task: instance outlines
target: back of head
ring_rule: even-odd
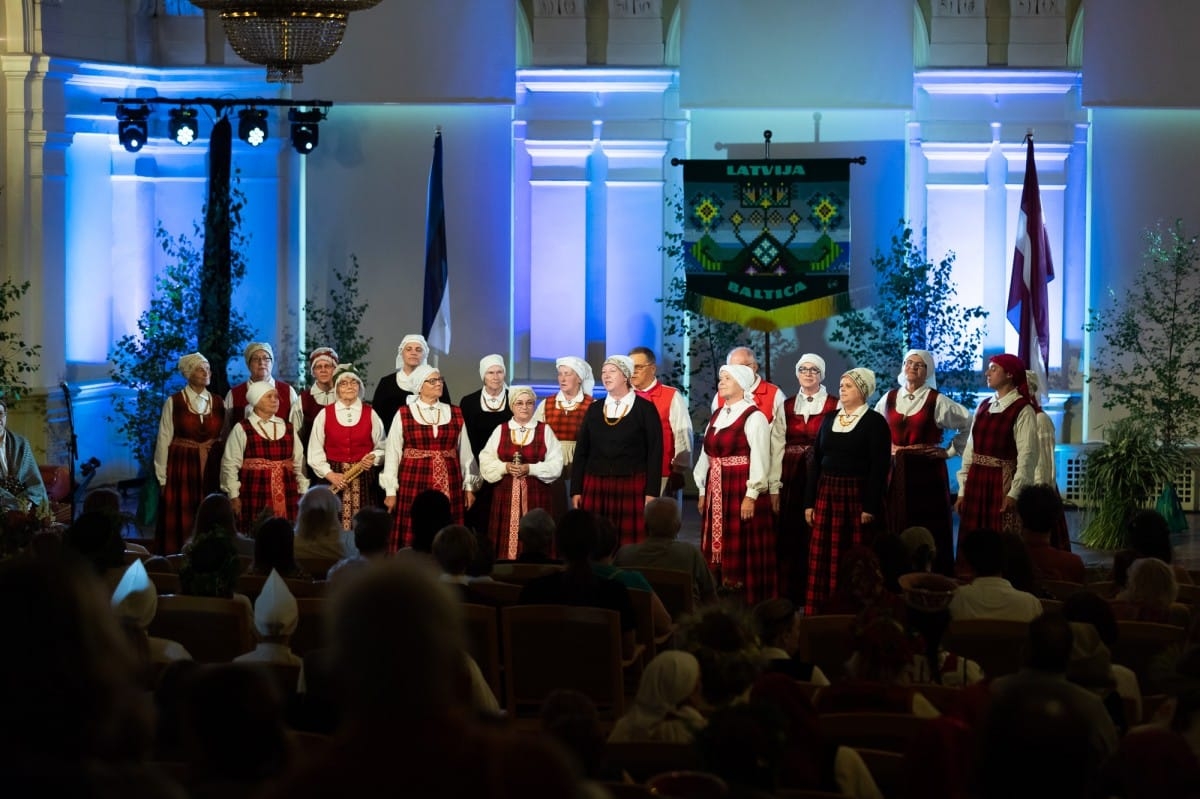
[[[541,508],[533,508],[520,518],[518,529],[518,536],[522,553],[549,555],[556,531],[556,526],[553,518],[549,512]]]
[[[120,531],[120,521],[113,515],[99,511],[81,514],[66,531],[63,540],[64,545],[87,561],[97,573],[101,574],[109,569],[124,567],[124,546]]]
[[[776,773],[784,754],[786,721],[779,711],[762,703],[732,705],[718,709],[710,715],[708,725],[696,734],[696,745],[704,770],[713,773],[730,784],[770,792],[775,789]]]
[[[1015,588],[1022,591],[1031,592],[1035,590],[1036,579],[1032,559],[1024,542],[1019,535],[1010,532],[1000,533],[1003,550],[1003,563],[1000,574]]]
[[[444,493],[433,488],[417,494],[411,505],[412,549],[430,554],[434,537],[443,528],[453,523],[450,501]]]
[[[983,722],[977,750],[976,786],[982,799],[1010,799],[1015,796],[1027,799],[1082,799],[1089,796],[1098,772],[1099,759],[1092,747],[1088,720],[1078,711],[1073,691],[1079,690],[1064,682],[1043,681],[1015,690],[1004,691],[995,697]]]
[[[114,489],[105,487],[95,489],[89,492],[85,498],[82,508],[82,513],[101,512],[116,515],[120,515],[121,494]]]
[[[913,526],[902,531],[899,537],[907,552],[911,571],[929,571],[936,556],[936,544],[932,534],[927,527]]]
[[[1062,512],[1062,502],[1056,487],[1048,485],[1034,484],[1023,488],[1017,499],[1017,510],[1025,530],[1038,535],[1049,535],[1056,521]]]
[[[559,555],[568,563],[580,564],[588,561],[595,546],[598,535],[595,517],[586,510],[574,509],[565,513],[558,523],[556,533],[556,545]]]
[[[227,533],[220,531],[209,531],[194,536],[184,549],[184,557],[179,574],[183,593],[194,596],[231,598],[237,578],[241,570],[241,564],[234,540]]]
[[[1140,557],[1149,557],[1156,558],[1168,564],[1172,562],[1172,552],[1169,526],[1165,518],[1155,510],[1143,510],[1134,514],[1129,520],[1126,534],[1128,546],[1136,551]]]
[[[237,523],[229,497],[222,493],[213,493],[206,496],[200,504],[197,510],[193,526],[193,535],[218,529],[222,530],[228,534],[233,535],[237,533]]]
[[[781,643],[784,637],[792,631],[796,622],[796,607],[791,601],[785,598],[776,598],[761,602],[752,609],[757,634],[763,646],[781,647]]]
[[[981,528],[969,533],[960,543],[964,556],[976,576],[999,576],[1002,572],[1004,560],[1004,544],[999,532],[986,528]]]
[[[674,540],[681,528],[681,516],[678,504],[673,498],[665,497],[659,497],[652,500],[647,505],[644,512],[644,518],[647,537]]]
[[[1065,600],[1061,609],[1062,615],[1067,621],[1089,624],[1095,628],[1101,640],[1111,650],[1118,639],[1118,627],[1112,606],[1109,601],[1095,593],[1087,591],[1078,591]]]
[[[886,532],[877,536],[872,545],[873,550],[878,560],[884,583],[884,588],[893,593],[900,593],[899,578],[912,570],[910,554],[899,536]]]
[[[476,539],[474,533],[467,527],[460,525],[450,525],[437,532],[432,545],[433,556],[446,574],[457,576],[465,573],[476,554]]]
[[[328,486],[320,485],[312,487],[300,498],[296,524],[296,535],[307,539],[338,538],[342,531],[340,518],[341,500]]]
[[[401,713],[412,719],[445,714],[456,702],[457,685],[465,643],[462,611],[459,603],[428,563],[416,558],[378,560],[331,596],[327,619],[327,638],[340,683],[344,689],[345,716],[376,723],[390,729]]]
[[[361,510],[354,516],[354,539],[356,548],[363,557],[372,557],[386,553],[392,522],[390,514],[382,508],[368,507]]]
[[[879,616],[864,626],[857,634],[855,644],[855,676],[860,679],[884,683],[895,682],[911,660],[913,654],[910,641],[903,627],[890,616]]]
[[[678,632],[677,642],[680,649],[695,656],[701,667],[701,684],[704,697],[711,706],[718,707],[729,703],[746,692],[760,673],[765,663],[749,614],[739,608],[727,605],[714,605],[705,607],[684,621]]]
[[[203,779],[262,780],[279,774],[287,764],[288,744],[283,719],[283,702],[275,682],[264,668],[251,664],[229,663],[204,666],[193,674],[188,682],[182,716],[186,751],[191,754],[193,776]]]
[[[543,702],[540,713],[540,724],[542,732],[557,741],[575,758],[584,774],[591,779],[600,779],[604,758],[604,734],[600,727],[597,708],[588,696],[576,690],[558,689],[550,693]]]
[[[609,518],[602,516],[595,517],[596,539],[591,551],[591,559],[597,561],[604,561],[614,556],[619,540],[619,535],[615,525]]]
[[[294,556],[294,534],[290,523],[284,518],[274,517],[263,523],[257,531],[254,546],[254,568],[257,573],[268,574],[273,569],[285,577],[293,574],[297,568]]]
[[[1073,644],[1073,636],[1070,624],[1061,614],[1041,614],[1030,622],[1026,647],[1026,663],[1031,669],[1052,674],[1065,674],[1069,663]]]
[[[1166,609],[1177,598],[1178,588],[1172,568],[1161,560],[1152,556],[1137,559],[1129,568],[1126,594],[1130,601],[1154,608]]]

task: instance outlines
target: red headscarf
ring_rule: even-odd
[[[1026,367],[1022,359],[1012,354],[1003,353],[990,357],[989,362],[994,363],[1010,375],[1019,394],[1027,399],[1031,399],[1026,373]]]

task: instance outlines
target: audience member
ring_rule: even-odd
[[[147,631],[157,611],[157,592],[141,560],[135,560],[128,566],[111,599],[114,612],[119,620],[128,620],[146,643],[149,664],[164,664],[178,660],[191,660],[191,655],[179,642],[147,635]]]
[[[1136,512],[1130,519],[1126,528],[1126,539],[1127,549],[1119,551],[1114,555],[1113,579],[1119,588],[1125,588],[1128,568],[1136,560],[1142,558],[1156,558],[1171,566],[1178,584],[1192,584],[1192,580],[1186,569],[1173,562],[1173,551],[1170,541],[1170,530],[1166,519],[1156,511],[1149,509]]]
[[[696,735],[696,748],[704,770],[716,775],[728,785],[729,799],[767,799],[775,795],[778,774],[786,752],[785,722],[778,710],[761,703],[754,704],[738,703],[716,709],[709,718],[709,724]]]
[[[1062,511],[1062,501],[1056,486],[1036,484],[1024,487],[1017,499],[1017,510],[1022,523],[1022,537],[1033,565],[1036,578],[1081,583],[1085,582],[1085,569],[1082,559],[1069,551],[1054,547],[1051,543],[1051,534]]]
[[[540,508],[533,508],[519,519],[518,530],[519,551],[516,562],[553,564],[560,562],[551,555],[556,526],[553,518],[547,510]]]
[[[289,642],[298,625],[299,609],[295,598],[278,572],[272,571],[265,582],[261,591],[254,604],[254,622],[258,637],[255,649],[235,658],[235,662],[257,662],[301,666],[303,661],[290,650]]]
[[[479,578],[472,578],[466,572],[478,550],[478,540],[470,529],[461,525],[449,525],[441,530],[434,538],[432,549],[434,557],[441,569],[440,579],[444,582],[453,584],[456,592],[464,602],[476,604],[494,605],[495,601],[488,595],[473,590],[471,584],[479,580],[491,582],[491,577]]]
[[[235,591],[237,579],[241,570],[241,563],[233,541],[225,532],[215,530],[194,535],[183,549],[183,561],[179,573],[182,591],[184,595],[232,599],[243,606],[249,626],[253,626],[253,607],[248,597]]]
[[[1177,797],[1189,799],[1200,797],[1200,762],[1179,733],[1172,730],[1149,728],[1133,732],[1121,739],[1117,752],[1102,768],[1102,786],[1100,795],[1122,799],[1160,799],[1164,797]]]
[[[943,649],[942,642],[951,619],[949,610],[944,607],[935,609],[914,607],[910,603],[907,616],[907,628],[913,643],[913,654],[902,679],[917,684],[936,684],[948,687],[963,687],[981,682],[985,676],[979,664],[974,661]],[[931,575],[925,579],[942,576]]]
[[[1134,561],[1129,568],[1126,588],[1118,594],[1113,604],[1117,618],[1171,624],[1186,627],[1190,624],[1190,612],[1187,606],[1177,602],[1178,587],[1172,568],[1156,557],[1144,557]]]
[[[932,533],[926,527],[914,526],[901,531],[900,540],[904,545],[909,558],[909,572],[931,572],[937,553],[936,545]]]
[[[311,580],[312,576],[296,563],[294,551],[296,538],[291,525],[286,518],[274,517],[261,524],[254,541],[253,561],[250,568],[252,574],[267,576],[274,572],[287,579]]]
[[[596,706],[588,696],[578,691],[567,689],[556,689],[548,695],[542,705],[540,716],[541,732],[562,746],[575,760],[579,777],[589,780],[619,782],[623,781],[623,771],[606,763],[605,740],[600,725]]]
[[[1098,595],[1087,591],[1081,591],[1072,595],[1065,600],[1062,607],[1062,613],[1069,622],[1080,622],[1094,627],[1104,645],[1112,652],[1118,640],[1119,630],[1111,603]],[[1113,663],[1111,669],[1118,694],[1123,698],[1133,702],[1133,715],[1126,720],[1132,725],[1138,723],[1142,715],[1142,696],[1137,675],[1126,666]]]
[[[613,559],[614,564],[622,568],[635,569],[642,567],[666,569],[690,573],[693,577],[693,591],[698,602],[709,602],[715,598],[715,583],[712,575],[699,548],[689,543],[676,540],[682,525],[679,505],[673,498],[661,497],[652,500],[647,504],[644,513],[644,521],[647,537],[642,542],[624,545],[617,551]]]
[[[128,528],[130,517],[121,511],[121,494],[116,489],[108,487],[103,487],[90,490],[85,497],[80,513],[99,512],[107,513],[119,519],[122,538],[126,552],[131,552],[146,556],[150,555],[149,550],[143,546],[125,538],[125,532]]]
[[[838,569],[839,573],[834,592],[821,608],[821,615],[839,614],[860,615],[886,615],[902,620],[904,613],[904,604],[898,596],[887,589],[879,560],[873,550],[864,546],[859,546],[842,553]]]
[[[520,604],[554,604],[602,608],[617,611],[621,619],[623,653],[628,656],[633,652],[635,644],[636,619],[628,591],[620,582],[596,577],[592,570],[590,557],[597,539],[596,519],[589,511],[574,509],[566,513],[558,523],[556,533],[556,548],[564,560],[564,570],[533,579],[523,587],[519,599]]]
[[[753,616],[763,655],[766,660],[766,671],[784,673],[793,679],[809,682],[819,686],[830,685],[827,676],[815,665],[796,658],[800,640],[802,618],[798,608],[787,598],[777,598],[759,603],[753,610]]]
[[[354,518],[354,543],[357,554],[343,559],[328,570],[327,579],[331,581],[340,580],[364,567],[372,561],[386,557],[391,525],[391,517],[383,508],[367,507],[359,511]]]
[[[334,677],[341,688],[343,724],[329,749],[300,763],[267,796],[300,799],[309,797],[393,795],[400,787],[410,796],[574,796],[574,778],[557,753],[538,740],[470,720],[459,677],[465,650],[464,622],[458,604],[427,566],[413,559],[391,559],[374,564],[330,599],[329,630]]]
[[[418,494],[413,500],[410,510],[413,536],[411,548],[420,553],[431,554],[433,539],[441,529],[454,523],[450,502],[446,494],[434,489],[429,489]]]
[[[712,710],[745,700],[751,687],[766,666],[766,659],[761,650],[750,615],[741,608],[726,604],[706,605],[682,622],[677,635],[678,648],[695,656],[701,667],[701,697],[700,710],[707,715]]]
[[[963,554],[975,577],[970,584],[959,587],[949,605],[952,619],[989,618],[1028,621],[1042,614],[1042,605],[1038,598],[1027,592],[1015,589],[1012,584],[1001,576],[1004,563],[1004,542],[999,532],[987,529],[980,529],[965,537],[961,544]]]
[[[900,593],[899,578],[911,571],[911,559],[907,548],[898,536],[889,532],[883,531],[872,541],[871,548],[877,558],[879,563],[885,590],[891,594],[895,595]]]
[[[1124,704],[1116,689],[1116,682],[1112,672],[1110,652],[1101,639],[1095,627],[1088,623],[1069,622],[1072,634],[1072,649],[1066,675],[1070,682],[1089,691],[1100,699],[1119,735],[1124,735],[1128,727],[1124,710]]]
[[[312,486],[300,499],[296,521],[295,550],[296,557],[304,559],[327,559],[339,560],[346,555],[342,540],[341,515],[341,501],[328,485]]]
[[[120,534],[120,521],[106,512],[91,512],[79,515],[67,529],[63,537],[64,548],[80,556],[88,563],[104,583],[109,594],[115,589],[125,572],[124,547]]]
[[[855,650],[847,664],[849,678],[822,690],[817,698],[817,707],[822,712],[851,712],[860,711],[894,713],[910,713],[922,718],[936,718],[940,713],[919,691],[905,680],[914,654],[910,640],[899,622],[889,616],[879,616],[868,622],[856,632]]]
[[[700,694],[700,664],[692,654],[679,651],[664,651],[656,656],[646,667],[642,675],[632,707],[616,723],[609,737],[611,742],[641,742],[690,743],[698,730],[707,724],[697,707]]]
[[[596,543],[593,547],[591,555],[591,567],[594,574],[600,579],[612,579],[622,583],[627,589],[645,591],[650,593],[651,613],[654,635],[659,636],[668,633],[673,629],[672,618],[650,584],[642,574],[634,570],[627,570],[613,565],[613,558],[618,546],[618,532],[614,524],[607,518],[601,516],[595,518],[597,532]]]
[[[228,495],[221,493],[211,493],[202,500],[197,510],[192,529],[192,537],[200,533],[219,530],[232,537],[239,555],[254,555],[254,538],[243,534],[237,530],[237,518]]]
[[[1010,696],[1028,693],[1036,696],[1038,689],[1050,689],[1069,708],[1072,717],[1077,716],[1084,723],[1082,739],[1089,745],[1093,767],[1116,750],[1117,730],[1101,700],[1091,692],[1067,681],[1067,671],[1074,643],[1071,625],[1060,614],[1047,614],[1030,621],[1026,652],[1026,666],[1017,673],[996,678],[991,685],[994,698],[993,716],[997,707],[1007,708],[1020,705],[1020,700],[1010,706]],[[1067,766],[1067,761],[1058,761],[1053,768],[1061,770]],[[1018,759],[1009,761],[1010,770],[1013,763],[1025,761]],[[1036,708],[1029,705],[1029,712],[1036,712]],[[1011,796],[1015,794],[994,794]]]

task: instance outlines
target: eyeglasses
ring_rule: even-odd
[[[434,385],[445,383],[443,377],[429,377],[424,382],[425,384]]]
[[[920,370],[927,369],[927,364],[923,361],[907,361],[903,364],[905,368],[911,368]]]
[[[633,371],[639,371],[644,370],[654,365],[652,364],[633,364]]]
[[[800,367],[797,371],[798,374],[815,375],[821,374],[821,370],[816,367]]]
[[[511,402],[512,407],[534,406],[535,402],[532,400],[516,400]]]
[[[262,355],[251,357],[250,362],[253,363],[269,363],[273,361],[272,356]]]

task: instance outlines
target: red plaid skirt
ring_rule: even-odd
[[[888,493],[888,529],[897,534],[911,526],[922,526],[930,530],[935,542],[937,553],[934,570],[948,576],[954,575],[953,539],[953,510],[950,498],[946,460],[913,451],[902,450],[895,453]]]
[[[552,513],[551,486],[532,476],[517,478],[507,475],[493,486],[490,519],[488,531],[496,543],[496,559],[514,560],[518,553],[518,526],[520,518],[531,509],[542,508]]]
[[[411,406],[404,406],[397,414],[395,423],[402,423],[404,447],[399,464],[395,520],[389,547],[390,552],[412,544],[411,504],[418,494],[430,489],[442,491],[450,499],[452,524],[464,524],[464,507],[463,476],[458,453],[460,436],[464,434],[462,415],[459,408],[452,406],[450,422],[440,426],[436,438],[432,426],[419,424],[413,419]]]
[[[870,529],[864,529],[861,520],[864,480],[858,477],[821,474],[818,483],[808,560],[808,580],[804,602],[805,615],[813,615],[835,591],[840,555],[857,546],[868,543],[868,535],[874,532],[875,525]]]
[[[1021,533],[1020,519],[1015,512],[1004,512],[1004,500],[1010,488],[1015,470],[1015,461],[1008,461],[986,456],[975,456],[967,474],[967,480],[963,490],[958,533],[958,553],[965,536],[978,529],[986,528],[1001,532]],[[960,566],[964,566],[965,562],[960,553],[955,560]]]
[[[619,545],[636,542],[644,538],[644,522],[646,477],[644,472],[632,475],[599,475],[585,474],[583,480],[582,507],[595,515],[606,517],[617,527]]]
[[[191,534],[196,510],[205,496],[219,490],[219,469],[222,453],[220,437],[224,416],[223,401],[218,395],[212,394],[212,413],[202,417],[188,410],[181,393],[177,392],[171,398],[174,428],[174,436],[169,445],[167,455],[166,481],[162,494],[157,534],[157,547],[160,554],[172,554],[180,552],[184,543]]]
[[[293,460],[294,438],[291,425],[287,423],[285,436],[277,440],[269,441],[247,429],[247,440],[242,465],[239,470],[241,515],[239,522],[242,531],[250,531],[256,517],[266,509],[273,515],[295,522],[298,508],[298,489]]]

